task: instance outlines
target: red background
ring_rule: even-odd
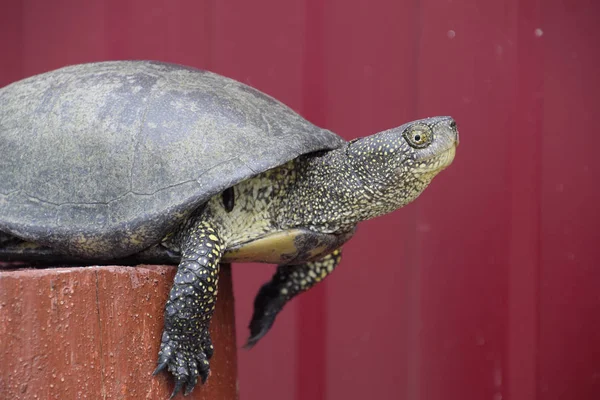
[[[365,399],[539,400],[600,398],[600,341],[599,154],[600,32],[596,25],[600,7],[594,0],[512,0],[489,2],[465,0],[387,0],[366,2],[345,0],[265,0],[159,1],[3,0],[0,10],[0,85],[68,64],[111,59],[159,59],[207,69],[241,80],[282,100],[315,123],[351,139],[433,114],[452,115],[458,122],[462,138],[454,165],[439,176],[417,202],[390,216],[363,223],[354,239],[346,246],[343,264],[326,283],[295,301],[280,316],[273,330],[253,351],[239,351],[241,400],[291,399],[302,400]],[[272,271],[271,266],[239,265],[234,270],[239,343],[245,341],[253,296]]]

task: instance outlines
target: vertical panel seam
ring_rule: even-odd
[[[540,21],[540,0],[517,0],[515,16],[516,50],[515,73],[516,77],[515,98],[513,112],[513,131],[510,135],[508,168],[510,189],[511,221],[509,244],[508,291],[508,321],[507,344],[508,392],[511,400],[527,400],[539,397],[539,358],[538,354],[540,327],[540,284],[541,252],[541,146],[543,132],[541,124],[543,109],[539,91],[543,85],[543,75],[539,73],[544,62],[540,58],[540,45],[534,35],[534,25]],[[527,154],[525,158],[516,156],[518,147],[524,148],[520,154]],[[529,360],[522,365],[523,358]],[[527,182],[527,177],[531,177],[531,181]]]
[[[410,264],[413,287],[411,291],[412,299],[409,303],[411,308],[410,315],[411,322],[409,337],[410,344],[409,349],[407,370],[409,375],[407,381],[407,398],[416,400],[421,398],[421,346],[420,335],[422,327],[422,303],[421,299],[422,291],[421,285],[422,263],[421,252],[423,248],[422,244],[422,233],[418,233],[417,225],[419,220],[422,219],[422,208],[418,201],[416,204],[414,218],[412,217],[414,237],[413,235],[414,247]],[[419,91],[422,37],[423,33],[421,0],[414,0],[414,22],[413,72],[414,76],[412,90],[413,106],[411,119],[416,119],[418,115],[419,111],[420,98]]]

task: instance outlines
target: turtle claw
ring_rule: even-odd
[[[269,315],[264,315],[262,319],[253,319],[249,327],[250,329],[250,337],[248,338],[246,344],[242,347],[245,349],[251,349],[260,339],[266,335],[274,323],[276,314]]]
[[[182,379],[177,378],[176,381],[174,389],[169,399],[170,400],[172,400],[181,390],[185,382],[185,379],[181,378]],[[185,394],[184,392],[184,395],[187,395],[187,389]]]
[[[154,376],[155,376],[162,371],[167,367],[167,360],[160,362],[158,366],[156,368],[152,374]]]
[[[256,335],[248,337],[246,344],[242,347],[247,350],[248,350],[254,347],[254,346],[267,332],[266,328],[265,330]]]
[[[189,395],[193,390],[194,386],[186,385],[186,388],[183,394],[185,396]]]
[[[184,391],[183,394],[185,396],[189,395],[193,390],[194,389],[197,382],[197,377],[192,384],[192,382],[188,382]],[[202,375],[202,373],[201,372],[200,377],[203,385],[205,383],[206,379],[206,377]]]

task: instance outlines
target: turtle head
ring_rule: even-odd
[[[407,123],[399,127],[378,133],[371,136],[354,140],[349,143],[346,149],[347,160],[364,186],[364,192],[375,209],[369,211],[367,218],[393,211],[415,199],[436,175],[453,161],[459,140],[455,121],[450,117],[433,117]]]

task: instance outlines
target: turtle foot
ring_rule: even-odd
[[[281,292],[280,286],[273,282],[270,282],[262,286],[254,301],[254,312],[249,326],[250,332],[250,336],[244,348],[248,349],[253,347],[271,328],[278,313],[280,312],[287,300],[285,296]]]
[[[158,365],[153,374],[155,375],[166,369],[174,377],[175,385],[173,392],[170,398],[171,400],[183,389],[184,396],[191,393],[200,377],[202,383],[205,383],[210,373],[210,366],[209,361],[213,352],[213,347],[210,339],[210,335],[206,332],[203,340],[190,340],[184,337],[172,336],[168,333],[164,331],[158,356]]]

